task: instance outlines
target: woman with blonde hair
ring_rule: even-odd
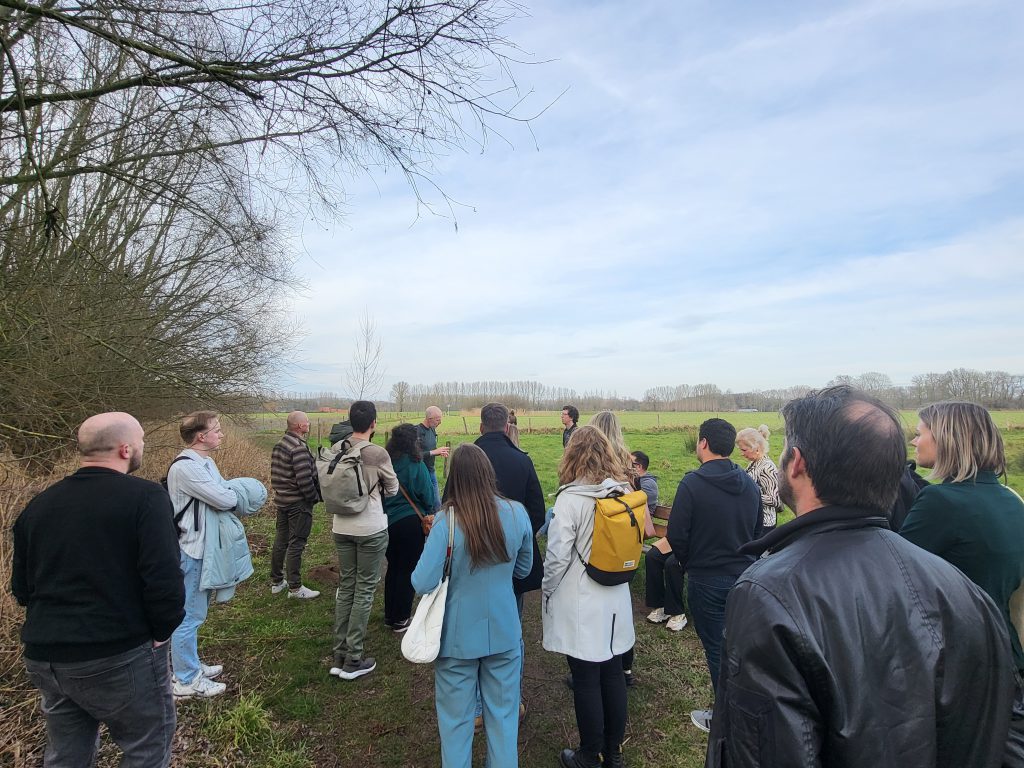
[[[513,768],[518,765],[518,744],[521,638],[521,627],[511,579],[525,577],[531,571],[533,552],[531,523],[522,504],[498,497],[494,470],[485,453],[476,445],[462,444],[452,453],[449,477],[445,488],[445,505],[435,519],[421,557],[410,579],[417,593],[431,592],[441,581],[447,551],[449,526],[454,524],[454,542],[439,656],[435,663],[435,698],[443,768],[471,768],[474,728],[474,708],[478,686],[481,694],[489,765],[493,768]]]
[[[1008,629],[1018,674],[1024,674],[1024,653],[1020,640],[1024,627],[1024,500],[1005,484],[1006,462],[1003,438],[989,413],[982,406],[966,402],[940,402],[921,409],[914,444],[919,465],[932,470],[930,478],[940,481],[920,490],[899,533],[910,541],[952,563],[989,594],[1002,613]],[[1018,683],[1013,709],[1009,740],[1005,764],[1024,765],[1024,695]]]
[[[602,431],[594,425],[580,426],[569,441],[558,470],[560,485],[548,534],[542,590],[543,648],[566,655],[572,673],[576,719],[581,738],[578,750],[564,749],[559,757],[564,768],[613,768],[623,765],[622,748],[626,719],[626,687],[621,656],[633,647],[635,641],[629,584],[604,586],[588,577],[584,565],[591,553],[596,499],[631,491],[623,461]]]
[[[740,430],[736,437],[736,444],[741,453],[749,462],[746,472],[760,489],[763,515],[763,526],[766,533],[776,527],[778,513],[782,511],[782,502],[780,497],[778,468],[768,455],[770,431],[767,425],[762,424],[757,429],[747,428]]]

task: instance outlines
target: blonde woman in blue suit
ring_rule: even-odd
[[[462,444],[452,454],[445,506],[436,518],[419,561],[411,577],[416,593],[428,593],[440,584],[447,548],[449,523],[454,509],[455,527],[451,571],[439,657],[435,663],[435,695],[443,768],[471,768],[472,758],[473,721],[477,685],[481,692],[489,768],[515,768],[518,764],[518,737],[520,685],[521,628],[511,578],[524,578],[531,571],[533,554],[531,523],[522,504],[498,497],[493,469],[483,450],[471,444]]]

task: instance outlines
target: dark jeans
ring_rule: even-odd
[[[725,622],[725,609],[727,597],[737,577],[725,576],[695,576],[691,573],[688,578],[688,587],[687,592],[690,615],[703,646],[712,682],[713,688],[717,690],[721,652]]]
[[[627,710],[626,687],[621,658],[615,655],[605,662],[590,662],[568,657],[568,662],[572,672],[575,712],[580,738],[580,751],[588,757],[596,757],[598,753],[616,751],[624,738]]]
[[[290,589],[297,589],[302,585],[301,572],[301,558],[311,530],[313,505],[306,503],[282,507],[278,506],[276,516],[276,534],[271,559],[271,579],[273,583],[280,583],[284,578],[284,569],[287,573],[287,581]]]
[[[683,594],[684,574],[674,554],[665,554],[653,547],[645,554],[646,582],[646,605],[652,609],[663,608],[665,613],[670,616],[684,614]]]
[[[391,524],[388,530],[389,537],[386,554],[388,564],[384,583],[384,611],[385,621],[390,624],[410,619],[415,592],[411,584],[411,575],[423,551],[425,541],[419,517],[414,514]]]
[[[47,742],[44,760],[46,768],[92,767],[96,757],[100,722],[106,724],[111,737],[121,749],[124,756],[120,765],[124,768],[164,768],[169,764],[176,723],[175,707],[171,692],[168,642],[156,648],[149,642],[126,652],[86,662],[50,663],[24,659],[28,674],[41,695],[41,708],[46,720]]]

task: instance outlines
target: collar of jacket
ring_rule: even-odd
[[[961,482],[961,485],[974,483],[995,484],[1001,484],[999,477],[993,470],[979,470],[976,476],[973,480],[969,479]],[[951,484],[955,482],[950,479],[942,480],[942,484]]]
[[[479,438],[475,441],[476,445],[492,442],[503,443],[519,452],[526,453],[516,446],[507,435],[506,433],[498,431],[482,433]]]
[[[825,506],[804,514],[770,532],[761,538],[748,542],[739,549],[739,553],[758,556],[766,552],[777,552],[805,535],[834,530],[869,527],[889,528],[889,523],[885,516],[874,510],[860,508],[836,506]]]

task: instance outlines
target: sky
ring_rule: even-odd
[[[400,173],[372,174],[338,181],[345,191],[344,216],[335,221],[307,219],[291,233],[305,290],[292,304],[293,316],[306,333],[278,386],[288,391],[345,391],[361,314],[374,318],[387,370],[377,398],[386,398],[394,382],[513,380],[641,398],[648,387],[709,382],[734,391],[823,384],[836,375],[880,371],[903,385],[915,374],[961,367],[1024,373],[1024,50],[1024,3],[1014,0],[835,2],[763,0],[742,2],[536,0],[504,30],[534,63],[514,70],[531,124],[497,124],[485,147],[446,152],[435,160],[431,180],[459,205],[449,212],[435,191],[421,190],[440,216],[421,206]]]

